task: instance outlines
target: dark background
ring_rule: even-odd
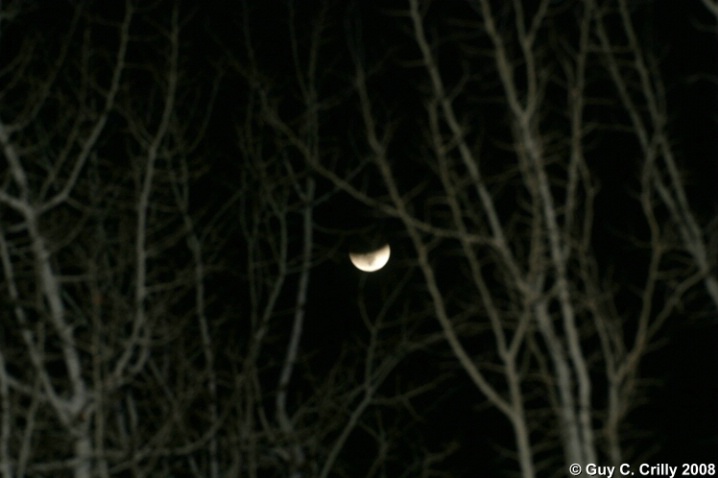
[[[181,62],[191,78],[194,96],[179,104],[179,111],[188,118],[209,110],[208,127],[199,139],[204,174],[192,184],[195,211],[219,210],[232,198],[244,161],[236,140],[237,125],[244,121],[250,93],[241,68],[249,68],[247,47],[251,44],[270,97],[280,102],[288,118],[300,110],[291,58],[289,15],[285,1],[178,3],[183,24]],[[421,278],[410,270],[414,252],[400,224],[337,190],[330,181],[317,176],[318,194],[332,194],[332,200],[317,206],[315,238],[319,258],[313,270],[306,309],[308,320],[302,345],[309,368],[318,378],[334,364],[362,330],[356,304],[359,296],[378,307],[397,284],[402,284],[405,297],[415,298],[411,308],[428,332],[437,329],[425,307]],[[652,381],[646,388],[645,403],[628,417],[627,428],[636,429],[636,437],[628,439],[633,447],[652,451],[651,463],[708,463],[718,455],[718,327],[715,311],[707,300],[696,297],[666,327],[658,347],[644,359],[641,375]],[[352,131],[361,128],[348,86],[352,68],[346,47],[348,37],[357,43],[363,61],[377,70],[370,80],[381,119],[396,121],[395,166],[406,171],[398,176],[407,189],[425,180],[421,169],[414,167],[412,157],[420,151],[412,140],[417,134],[415,118],[422,108],[411,89],[425,81],[424,72],[405,64],[418,55],[408,33],[407,21],[394,11],[405,6],[384,3],[336,2],[328,9],[327,34],[320,63],[323,78],[319,93],[347,99],[347,106],[335,109],[323,127],[323,136],[334,138],[342,167],[350,167],[366,152],[353,141]],[[633,1],[642,41],[657,56],[666,87],[672,137],[686,173],[690,198],[699,217],[707,224],[718,210],[718,55],[716,22],[697,1]],[[460,450],[446,463],[453,476],[477,476],[475,469],[499,470],[506,465],[495,452],[495,445],[511,447],[513,438],[502,415],[481,406],[483,399],[454,362],[445,344],[437,343],[403,363],[396,382],[420,383],[430,377],[443,376],[438,385],[413,403],[421,420],[397,412],[396,422],[406,423],[407,440],[419,435],[430,447],[456,440]],[[641,282],[630,262],[643,260],[620,235],[627,231],[641,236],[640,211],[632,201],[637,165],[626,159],[637,148],[629,140],[598,144],[593,165],[602,187],[596,202],[595,248],[600,259],[619,264],[617,276],[623,285]],[[40,63],[52,61],[64,39],[77,2],[27,2],[27,12],[12,23],[0,25],[0,65],[16,55],[24,39],[37,35],[48,49],[32,51]],[[246,314],[245,276],[232,270],[235,264],[244,264],[242,232],[227,222],[220,227],[229,238],[221,267],[208,282],[220,301],[239,316]],[[472,12],[465,2],[433,2],[427,17],[428,28],[446,35],[439,62],[450,80],[460,75],[461,49],[452,44],[451,24]],[[153,26],[170,14],[170,1],[138,6],[142,19],[133,26],[137,44],[130,55],[138,65],[162,61],[166,54]],[[347,257],[348,249],[368,236],[386,238],[392,245],[393,257],[387,268],[368,277],[352,268]],[[505,135],[499,113],[505,106],[500,99],[478,97],[473,117]],[[306,40],[322,2],[295,2],[294,33]],[[110,24],[124,13],[119,6],[97,1],[86,5],[85,16]],[[367,171],[352,180],[381,199],[386,192],[379,176]],[[153,80],[142,67],[127,73],[136,91],[149,90]],[[115,37],[98,27],[92,40],[99,55],[115,46]],[[244,325],[217,323],[218,333],[231,347]],[[444,269],[436,267],[444,284],[461,286],[448,258]],[[151,95],[133,98],[151,116],[158,114],[158,103]],[[120,165],[126,153],[109,142],[102,146],[104,154]],[[2,118],[10,116],[21,99],[7,97],[0,105]],[[470,345],[478,357],[490,343],[480,339]],[[558,21],[570,22],[571,2],[556,1],[567,11]],[[360,454],[363,444],[360,437],[350,444],[350,454]],[[501,170],[503,158],[497,155],[485,168]],[[635,297],[625,293],[625,310],[636,309]],[[311,380],[301,384],[298,395],[311,393]],[[281,297],[290,308],[294,297],[288,292]],[[74,78],[60,78],[60,83],[73,84]],[[429,182],[423,194],[433,193]]]

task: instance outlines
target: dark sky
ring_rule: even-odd
[[[210,283],[221,303],[247,317],[250,300],[248,277],[232,269],[249,261],[242,253],[249,235],[225,217],[218,227],[207,211],[226,210],[233,220],[252,210],[252,198],[235,194],[248,172],[247,153],[237,145],[244,124],[253,124],[260,165],[274,182],[258,180],[252,187],[276,187],[279,160],[302,166],[302,156],[258,115],[259,100],[250,83],[257,82],[289,123],[301,130],[303,113],[292,55],[308,60],[312,31],[324,2],[287,2],[243,1],[205,4],[178,1],[182,31],[179,63],[188,81],[177,105],[178,119],[208,127],[187,132],[188,139],[198,133],[198,145],[190,154],[201,172],[192,184],[193,210],[227,239],[216,254],[224,257]],[[391,125],[394,139],[389,148],[400,186],[411,194],[414,215],[431,218],[437,179],[430,179],[431,166],[416,159],[427,150],[420,138],[428,134],[422,113],[429,94],[425,72],[415,65],[419,52],[411,39],[409,21],[392,2],[329,2],[318,64],[318,95],[330,99],[321,126],[322,159],[341,174],[354,170],[356,175],[343,177],[370,196],[386,201],[386,187],[376,169],[358,166],[369,155],[352,78],[356,57],[367,69],[378,124]],[[393,315],[411,317],[418,325],[402,325],[387,332],[386,343],[396,342],[402,326],[428,337],[438,331],[422,279],[414,264],[415,252],[400,221],[362,203],[321,175],[315,174],[320,201],[315,208],[314,233],[316,256],[306,306],[308,320],[302,344],[307,370],[298,395],[311,395],[336,363],[357,346],[359,336],[365,332],[357,304],[363,298],[371,314],[379,315],[385,302]],[[643,433],[624,438],[633,448],[656,448],[651,460],[675,464],[708,462],[718,455],[718,323],[710,301],[699,291],[687,295],[685,307],[669,320],[655,350],[643,361],[641,377],[648,381],[643,404],[628,416],[627,427]],[[631,2],[642,42],[656,56],[665,86],[673,144],[687,175],[689,199],[703,225],[718,213],[718,52],[715,22],[697,2],[658,0]],[[507,466],[495,449],[514,446],[505,418],[484,406],[482,396],[468,381],[444,342],[436,341],[403,362],[389,386],[398,388],[440,376],[439,384],[412,402],[417,418],[405,409],[387,416],[432,448],[456,440],[460,450],[446,463],[448,476],[472,476],[481,467],[500,469]],[[485,164],[504,215],[522,201],[514,183],[502,184],[502,176],[512,174],[507,162],[513,155],[505,101],[490,65],[486,39],[467,26],[475,13],[467,2],[432,3],[426,20],[447,84],[455,86],[467,68],[472,71],[457,106],[469,124],[485,125],[470,134],[472,143],[489,151]],[[624,238],[627,231],[643,240],[647,231],[635,195],[639,154],[636,140],[605,127],[593,139],[588,164],[601,185],[595,204],[596,225],[591,242],[605,281],[614,278],[621,312],[631,318],[640,305],[635,289],[641,285],[647,252]],[[166,80],[155,76],[149,65],[162,65],[170,53],[157,29],[167,28],[171,2],[138,5],[127,82],[127,110],[135,108],[148,118],[159,117],[161,100],[152,92]],[[8,27],[0,26],[0,62],[5,63],[21,49],[23,40],[38,36],[46,49],[33,51],[39,78],[62,49],[61,42],[73,19],[67,2],[28,2],[30,13]],[[107,33],[125,12],[116,5],[96,1],[88,6],[71,41],[81,45],[84,22],[92,23],[91,50],[101,82],[109,78],[108,59],[117,37]],[[458,317],[472,306],[456,265],[462,261],[455,245],[437,244],[436,274],[447,288],[451,311]],[[386,269],[369,276],[354,270],[347,259],[348,248],[367,237],[391,241],[394,255]],[[124,172],[132,170],[132,148],[117,147],[127,130],[117,114],[110,121],[113,138],[99,144],[99,151]],[[608,76],[597,72],[594,87],[596,122],[625,121],[607,90]],[[558,81],[548,87],[551,110],[546,112],[546,122],[560,132],[565,92]],[[576,2],[556,0],[554,20],[573,33]],[[478,361],[491,356],[492,341],[469,331],[465,342]],[[217,322],[218,335],[229,344],[241,343],[245,326]],[[292,259],[299,257],[300,214],[289,216]],[[20,111],[23,99],[17,95],[0,99],[0,119]],[[281,307],[293,307],[299,275],[292,275],[280,297]],[[280,357],[289,331],[283,329],[270,348]],[[51,108],[42,114],[54,122],[67,119]],[[60,89],[78,80],[70,76],[59,78]],[[58,141],[48,132],[48,150]],[[290,315],[290,310],[281,310],[273,320]],[[277,363],[267,364],[272,381]],[[355,449],[363,447],[362,438],[356,438]],[[292,34],[297,40],[295,53],[291,47]],[[547,404],[543,396],[531,403]],[[665,210],[658,217],[668,221]]]

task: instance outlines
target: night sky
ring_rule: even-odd
[[[718,464],[718,293],[710,295],[718,277],[718,21],[700,1],[612,0],[593,11],[581,0],[418,2],[424,38],[444,92],[438,91],[406,2],[239,1],[234,3],[26,1],[0,3],[0,476],[394,477],[563,476],[576,456],[563,413],[586,414],[594,464]],[[385,268],[368,274],[352,267],[348,253],[370,251],[389,243],[393,254]],[[521,421],[493,401],[486,387],[522,412]],[[529,455],[522,458],[515,423],[526,425]],[[506,80],[486,8],[512,73]],[[531,45],[519,41],[535,15],[541,18]],[[611,436],[611,399],[618,397],[620,410],[615,436]],[[577,87],[581,53],[586,53],[583,86]],[[513,359],[500,344],[517,336]],[[517,110],[536,102],[523,124]],[[635,67],[638,55],[648,68],[645,76]],[[562,258],[552,255],[553,239],[560,243]],[[512,369],[521,391],[513,396]],[[571,109],[581,97],[581,117]]]

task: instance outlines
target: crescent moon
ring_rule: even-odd
[[[359,270],[366,272],[374,272],[384,267],[390,258],[391,250],[389,244],[387,244],[382,247],[374,251],[367,253],[350,253],[349,256],[352,263]]]

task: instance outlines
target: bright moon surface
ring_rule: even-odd
[[[375,251],[367,253],[350,253],[349,256],[351,261],[355,267],[364,272],[374,272],[384,267],[389,260],[391,251],[389,244],[387,244]]]

